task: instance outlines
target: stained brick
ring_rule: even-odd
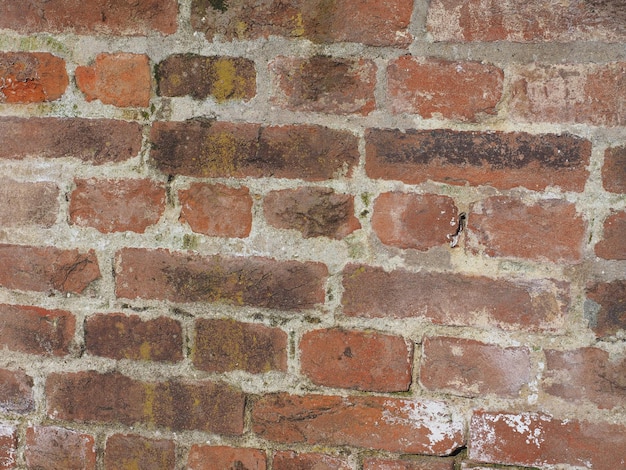
[[[96,466],[96,451],[94,438],[90,435],[54,426],[32,426],[27,429],[24,453],[27,468],[37,469],[41,468],[60,469],[72,469],[95,470]]]
[[[69,82],[64,60],[49,53],[37,52],[0,52],[0,103],[33,103],[54,101],[60,98],[64,94]],[[0,18],[2,17],[3,5],[9,2],[3,1],[0,5]],[[0,28],[3,21],[0,19]]]
[[[302,470],[350,470],[352,467],[345,458],[318,453],[298,453],[291,451],[279,451],[274,454],[272,469],[277,470],[291,470],[295,469]]]
[[[0,208],[0,225],[4,227],[37,226],[48,228],[55,223],[59,209],[58,195],[59,189],[56,184],[49,182],[18,182],[8,178],[0,178],[0,200],[2,204]]]
[[[0,369],[0,410],[4,413],[15,413],[22,414],[30,412],[34,410],[35,405],[33,393],[33,379],[20,370],[12,371],[14,370]]]
[[[586,290],[587,299],[584,304],[586,317],[589,321],[589,325],[598,337],[603,337],[613,335],[619,331],[626,330],[626,281],[620,280],[607,283],[596,283],[588,286]]]
[[[12,426],[0,424],[0,470],[8,470],[16,468],[17,448],[18,444],[17,435],[17,429]]]
[[[175,450],[175,445],[173,441],[161,439],[148,439],[140,436],[116,434],[108,438],[106,444],[106,450],[104,454],[104,460],[105,470],[152,470],[156,469],[163,470],[174,470],[176,461]]]
[[[262,470],[266,470],[266,455],[264,451],[256,449],[246,448],[239,448],[219,446],[193,445],[190,451],[187,466],[191,470],[214,470],[231,469]]]
[[[603,240],[599,241],[595,246],[595,252],[597,256],[605,259],[626,260],[626,238],[623,233],[626,233],[626,211],[614,212],[608,216],[604,223],[603,236]]]
[[[626,146],[622,146],[620,147],[614,147],[606,149],[604,156],[604,164],[602,168],[602,178],[604,189],[614,193],[626,193]]]
[[[363,470],[454,470],[454,459],[450,458],[434,458],[423,457],[410,459],[406,458],[401,460],[397,460],[378,458],[366,458],[363,465]]]

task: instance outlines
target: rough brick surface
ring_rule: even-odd
[[[602,170],[602,178],[604,189],[614,193],[626,193],[626,146],[622,146],[620,147],[614,147],[606,149],[604,156],[604,164]]]
[[[626,281],[620,280],[607,283],[595,283],[588,286],[586,290],[587,299],[585,302],[585,315],[589,322],[589,325],[598,337],[603,337],[613,335],[618,332],[626,330]]]
[[[7,470],[16,468],[17,448],[18,444],[17,435],[17,429],[12,426],[4,425],[0,424],[0,470]]]
[[[0,103],[37,103],[57,100],[64,94],[69,82],[64,60],[48,53],[0,52]],[[3,5],[8,2],[1,2],[0,7],[0,16],[2,16]],[[0,24],[4,21],[0,18]]]
[[[401,337],[370,332],[350,331],[338,329],[314,330],[304,334],[300,343],[302,372],[316,384],[325,386],[356,389],[366,391],[389,392],[407,391],[411,382],[412,359],[413,347]]]
[[[175,450],[175,445],[173,441],[167,440],[148,439],[140,436],[132,435],[115,434],[109,437],[106,442],[106,448],[104,456],[104,460],[105,470],[152,470],[156,469],[163,470],[174,470],[176,461]]]
[[[37,226],[48,228],[55,223],[59,209],[59,203],[58,199],[59,189],[56,184],[48,182],[18,182],[6,177],[0,179],[0,199],[2,203],[0,207],[0,226],[6,227]]]
[[[591,153],[591,143],[587,140],[567,134],[557,135],[550,134],[538,135],[517,132],[513,133],[495,132],[458,131],[445,129],[426,130],[368,129],[366,133],[366,168],[368,176],[375,178],[400,180],[410,184],[416,184],[431,180],[454,185],[488,185],[501,189],[508,189],[521,186],[534,190],[541,190],[549,186],[559,186],[565,190],[582,191],[588,176],[587,167]]]
[[[20,370],[14,370],[0,369],[0,410],[4,413],[17,413],[21,414],[33,411],[35,406],[33,392],[33,379]]]
[[[195,326],[195,346],[193,350],[193,363],[199,369],[214,372],[222,372],[234,370],[242,370],[252,373],[261,373],[273,370],[287,371],[287,333],[277,328],[271,328],[260,324],[244,323],[229,319],[197,319]]]
[[[476,121],[483,115],[495,114],[497,105],[502,97],[504,74],[502,70],[495,66],[477,62],[457,62],[429,59],[419,59],[409,56],[403,56],[391,62],[387,69],[388,91],[392,113],[415,113],[425,118],[438,117],[466,121]]]
[[[604,222],[603,239],[595,245],[595,254],[604,259],[626,260],[626,238],[624,235],[626,232],[626,211],[611,213]]]
[[[27,429],[24,456],[27,468],[37,469],[41,468],[60,469],[72,469],[95,470],[96,466],[96,450],[93,436],[59,427],[49,426],[32,426]]]
[[[440,458],[436,459],[432,458],[423,458],[396,460],[377,458],[365,458],[363,465],[363,470],[454,470],[454,459],[450,458]]]
[[[273,461],[273,470],[290,470],[294,469],[303,470],[349,470],[352,468],[347,459],[319,453],[298,453],[291,451],[279,451],[274,454]]]
[[[266,470],[266,454],[262,450],[247,448],[240,448],[220,446],[193,445],[190,451],[187,466],[191,470],[220,470],[225,469]]]

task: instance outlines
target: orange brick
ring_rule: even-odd
[[[60,98],[64,93],[69,83],[69,78],[66,71],[64,60],[49,53],[5,52],[0,52],[0,103],[28,103],[54,101]],[[1,2],[0,7],[0,19],[2,16],[3,5],[7,2]]]

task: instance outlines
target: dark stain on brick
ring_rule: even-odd
[[[621,330],[626,330],[626,281],[622,280],[619,280],[608,283],[597,283],[588,287],[586,292],[588,300],[584,303],[587,308],[591,329],[595,332],[598,337],[610,336]]]

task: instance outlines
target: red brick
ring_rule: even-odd
[[[614,147],[606,149],[604,156],[604,164],[602,168],[602,176],[603,186],[605,190],[615,193],[626,193],[626,146],[619,147]]]
[[[492,394],[508,397],[517,397],[522,389],[530,380],[530,357],[527,347],[515,347],[505,348],[472,340],[447,337],[426,337],[423,341],[423,350],[420,367],[420,382],[426,389],[447,392],[457,395],[474,397]]]
[[[28,290],[43,292],[50,290],[55,290],[65,293],[81,293],[91,283],[100,277],[99,265],[94,250],[82,254],[77,250],[65,250],[52,247],[37,247],[0,244],[0,265],[4,267],[0,272],[0,285],[11,289]]]
[[[578,402],[591,401],[600,408],[613,408],[626,402],[626,358],[610,360],[607,352],[597,348],[588,347],[569,351],[546,350],[546,369],[544,374],[543,387],[547,393],[561,398],[570,402]]]
[[[218,255],[205,257],[189,253],[180,253],[163,250],[123,249],[117,255],[116,293],[119,298],[147,298],[180,302],[224,302],[233,304],[289,310],[307,309],[324,302],[325,297],[324,286],[328,272],[326,266],[319,263],[274,260],[256,257],[226,257]]]
[[[187,466],[190,470],[221,470],[225,469],[266,470],[266,455],[264,451],[256,449],[219,446],[193,445],[190,451]]]
[[[411,381],[413,346],[401,337],[370,332],[350,331],[338,329],[312,330],[304,334],[300,344],[302,372],[316,384],[325,386],[356,389],[366,391],[389,392],[408,391]]]
[[[36,307],[0,304],[0,345],[10,350],[34,354],[63,356],[69,354],[75,330],[75,318],[70,312],[59,310],[48,310]]]
[[[49,53],[35,52],[0,52],[0,103],[33,103],[53,101],[58,99],[64,94],[69,82],[64,60]],[[0,4],[0,18],[2,14],[3,6],[7,2],[3,0]],[[0,28],[4,21],[0,19]]]
[[[432,59],[417,59],[411,56],[403,56],[391,62],[387,69],[388,97],[392,113],[415,113],[425,118],[435,117],[465,121],[477,121],[486,114],[491,115],[496,114],[496,108],[502,96],[504,75],[503,71],[495,66],[478,62],[461,61],[457,62]]]
[[[335,193],[331,188],[304,187],[300,189],[273,191],[266,196],[264,202],[264,213],[268,223],[275,227],[283,229],[292,229],[300,231],[304,238],[323,236],[337,239],[341,239],[362,227],[354,214],[354,199],[351,195]]]
[[[17,435],[17,429],[11,426],[0,424],[0,470],[8,470],[16,468],[17,448],[18,444]]]
[[[10,0],[0,0],[0,28],[12,29],[23,33],[46,32],[58,33],[95,34],[146,35],[155,31],[165,34],[175,33],[177,26],[176,20],[178,6],[176,0],[141,0],[130,2],[126,0],[88,0],[81,2],[70,0],[48,0],[43,3],[37,0],[25,0],[17,4]]]
[[[419,458],[397,460],[377,458],[366,458],[363,465],[363,470],[454,470],[454,459],[450,458],[434,458],[423,457]]]
[[[157,223],[164,212],[166,195],[164,186],[151,180],[145,179],[113,180],[97,179],[75,179],[76,188],[71,195],[69,212],[71,223],[85,227],[92,227],[103,233],[129,231],[144,233],[148,227]]]
[[[604,337],[616,334],[617,332],[626,330],[626,281],[622,280],[619,280],[608,283],[597,283],[587,286],[586,293],[587,299],[584,304],[585,316],[589,321],[589,325],[598,337]]]
[[[317,43],[347,42],[358,42],[375,46],[393,45],[405,46],[410,43],[411,37],[407,30],[412,12],[413,1],[392,0],[384,2],[372,0],[338,0],[331,2],[323,0],[271,0],[261,3],[251,0],[247,0],[234,3],[205,0],[194,0],[192,4],[191,23],[193,28],[204,33],[209,41],[225,38],[225,40],[266,38],[270,36],[283,36],[289,38],[305,38]]]
[[[316,181],[324,180],[340,176],[350,176],[353,168],[359,161],[358,143],[356,137],[351,133],[313,125],[301,125],[262,127],[258,124],[215,122],[194,120],[183,122],[155,122],[152,127],[151,137],[153,148],[150,155],[154,165],[163,173],[199,177],[260,177],[295,178]]]
[[[35,406],[33,394],[33,379],[21,371],[13,371],[5,369],[0,369],[0,410],[4,413],[16,413],[23,414],[33,411]]]
[[[55,419],[84,422],[120,423],[128,426],[140,423],[179,431],[184,430],[194,430],[239,436],[243,431],[244,394],[228,385],[209,381],[195,382],[183,382],[171,380],[166,382],[144,382],[130,378],[115,372],[100,374],[94,371],[73,373],[51,373],[46,383],[46,391],[48,416]]]
[[[447,455],[464,445],[463,426],[460,420],[451,414],[451,410],[443,402],[408,400],[375,396],[361,397],[348,397],[313,395],[301,396],[281,394],[263,396],[254,404],[252,414],[253,431],[264,439],[290,444],[302,443],[311,445],[336,446],[351,446],[395,452]]]
[[[175,445],[173,441],[169,440],[148,439],[140,436],[116,434],[108,438],[106,444],[106,450],[104,456],[105,470],[174,470],[176,461],[175,450]]]
[[[343,278],[344,295],[342,299],[343,311],[345,315],[375,318],[425,318],[437,324],[451,325],[494,326],[507,330],[523,329],[533,331],[558,330],[563,327],[565,311],[569,303],[569,286],[547,280],[541,281],[516,282],[491,279],[484,277],[439,273],[414,273],[399,269],[386,273],[382,268],[354,265],[348,265],[344,271]]]
[[[0,179],[0,199],[3,203],[0,207],[0,225],[4,227],[37,226],[48,228],[55,224],[59,208],[59,203],[58,199],[59,189],[56,184],[48,182],[18,182],[6,177]]]
[[[375,109],[376,104],[374,94],[376,83],[376,66],[373,61],[364,59],[341,59],[318,55],[308,58],[300,58],[279,56],[269,64],[274,83],[273,103],[284,108],[296,111],[316,112],[345,115],[354,114],[366,115]]]
[[[104,119],[58,118],[28,118],[2,117],[0,121],[0,135],[4,136],[0,149],[0,159],[21,159],[29,157],[48,158],[60,158],[73,157],[95,165],[125,161],[139,154],[142,140],[141,128],[138,123]]]
[[[353,469],[347,459],[319,453],[298,453],[291,451],[279,451],[274,454],[273,463],[273,470],[292,470],[296,469],[301,470],[349,470]]]
[[[626,233],[626,211],[620,212],[612,212],[607,218],[604,223],[604,229],[603,240],[599,241],[595,246],[595,252],[597,256],[605,259],[626,260],[626,238],[623,233]]]
[[[406,249],[416,249],[424,252],[433,247],[450,243],[450,236],[455,233],[458,223],[457,217],[458,211],[453,199],[446,196],[427,194],[423,195],[394,192],[381,194],[376,200],[374,204],[372,220],[372,228],[383,244]]]
[[[69,469],[96,470],[96,448],[94,438],[90,435],[54,426],[32,426],[27,429],[24,455],[27,467],[34,469],[44,468],[49,469]]]
[[[626,31],[623,27],[626,11],[622,2],[602,1],[584,1],[578,0],[556,3],[547,8],[543,0],[503,0],[496,2],[489,0],[468,0],[461,3],[455,0],[433,0],[428,11],[427,28],[435,41],[484,41],[545,42],[602,41],[617,42],[626,40]]]
[[[548,134],[507,133],[496,131],[485,132],[467,131],[457,131],[446,129],[425,130],[367,129],[366,134],[366,172],[372,178],[400,180],[410,184],[418,184],[430,180],[455,185],[488,185],[501,189],[508,189],[521,186],[534,190],[542,190],[549,186],[559,186],[564,190],[583,191],[588,175],[587,167],[591,153],[591,142],[569,134],[556,135]]]
[[[163,317],[149,320],[143,320],[137,315],[127,316],[121,313],[113,314],[100,314],[89,317],[85,323],[85,345],[88,352],[96,355],[118,359],[146,360],[175,362],[182,360],[183,335],[180,323],[175,320]]]
[[[84,94],[86,101],[100,100],[103,104],[109,104],[121,107],[147,107],[149,104],[151,88],[151,72],[148,57],[144,54],[117,53],[113,54],[102,53],[97,56],[93,65],[89,66],[80,66],[76,68],[75,75],[77,85]]]
[[[612,63],[604,65],[585,64],[581,65],[566,64],[560,65],[535,65],[519,68],[512,75],[512,92],[510,106],[511,118],[529,122],[583,123],[601,126],[623,126],[626,122],[626,110],[621,105],[626,99],[626,63]]]
[[[194,232],[201,233],[211,236],[244,238],[250,235],[252,224],[252,198],[247,187],[234,188],[220,184],[214,184],[192,183],[188,190],[183,190],[178,193],[181,209],[180,221],[188,224]]]
[[[576,212],[576,205],[562,200],[544,200],[528,206],[521,201],[503,196],[495,196],[480,202],[472,204],[468,222],[468,244],[473,252],[480,252],[492,257],[500,256],[521,258],[538,261],[549,261],[557,263],[569,263],[581,260],[585,233],[585,222]]]
[[[214,372],[224,372],[234,370],[242,370],[255,374],[277,370],[287,372],[287,333],[277,328],[272,328],[259,324],[243,323],[230,319],[197,319],[195,326],[195,347],[193,351],[193,363],[199,369]]]
[[[517,414],[480,411],[474,413],[470,425],[469,458],[478,461],[513,465],[542,466],[564,464],[599,470],[612,470],[626,466],[626,427],[614,424],[585,422],[573,420],[558,420],[546,415],[531,413],[523,413]]]

